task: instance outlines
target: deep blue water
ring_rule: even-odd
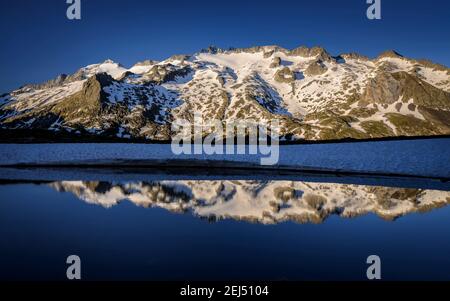
[[[0,185],[0,236],[2,241],[0,251],[0,280],[21,279],[66,279],[66,258],[73,253],[81,257],[82,279],[87,280],[303,280],[366,280],[366,258],[372,254],[379,255],[382,261],[382,277],[386,280],[450,280],[450,205],[427,213],[410,213],[394,221],[386,221],[373,214],[369,214],[350,219],[333,215],[320,224],[285,222],[272,225],[257,224],[229,219],[213,222],[201,219],[188,213],[178,215],[161,208],[143,208],[126,201],[108,209],[81,201],[74,194],[67,192],[61,193],[46,185],[24,184]]]

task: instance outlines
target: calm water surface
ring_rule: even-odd
[[[127,182],[62,181],[35,183],[18,183],[4,182],[0,187],[0,232],[2,240],[0,251],[0,279],[65,279],[67,256],[73,254],[80,256],[82,263],[82,277],[86,280],[351,280],[364,280],[367,266],[366,258],[374,253],[382,258],[382,279],[419,280],[450,280],[450,189],[399,188],[367,185],[275,180],[215,180],[175,180],[144,182],[137,181]]]

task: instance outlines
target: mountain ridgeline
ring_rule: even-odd
[[[160,62],[148,60],[136,64],[128,69],[110,60],[82,68],[72,75],[61,75],[44,83],[27,85],[0,96],[0,132],[5,133],[26,133],[31,137],[37,132],[72,138],[92,137],[100,139],[138,139],[146,141],[167,141],[175,136],[170,125],[179,118],[192,121],[195,113],[201,114],[204,120],[218,119],[224,123],[240,119],[263,124],[277,118],[281,126],[281,139],[288,141],[314,141],[348,139],[365,139],[410,136],[450,135],[450,68],[424,60],[408,59],[393,51],[388,51],[373,59],[355,53],[333,56],[321,47],[301,47],[291,50],[275,46],[265,46],[244,49],[224,50],[212,47],[193,55],[177,55]]]

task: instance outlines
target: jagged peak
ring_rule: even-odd
[[[19,89],[29,88],[37,90],[42,89],[50,88],[59,86],[63,84],[66,80],[68,77],[68,75],[63,73],[64,74],[59,74],[58,76],[54,78],[41,83],[35,84],[32,83],[24,85]]]
[[[119,81],[123,81],[128,78],[131,77],[137,76],[136,74],[131,71],[128,70],[124,72],[117,80]]]
[[[267,46],[255,46],[247,48],[240,48],[232,50],[230,51],[235,52],[240,52],[253,53],[264,52],[262,53],[270,52],[274,52],[278,51],[282,52],[286,52],[287,50],[279,46],[273,45],[269,45]]]
[[[110,59],[107,59],[99,63],[90,64],[80,68],[78,71],[87,71],[101,67],[107,65],[115,65],[113,66],[124,68],[121,64]]]
[[[369,57],[365,56],[355,52],[352,52],[348,53],[344,53],[339,56],[345,59],[353,59],[357,60],[368,61],[370,60]]]
[[[200,53],[204,53],[215,54],[225,52],[225,50],[216,46],[212,45],[211,45],[206,48],[200,50]]]
[[[112,84],[115,80],[113,77],[106,72],[100,72],[102,73],[97,73],[90,77],[87,82],[92,82],[96,81],[100,83],[102,87],[103,86],[108,86]]]
[[[171,61],[176,60],[183,61],[187,60],[192,56],[184,54],[179,54],[177,55],[173,55],[167,60],[173,60]]]
[[[440,71],[447,71],[447,72],[450,76],[450,68],[442,64],[436,63],[428,59],[417,59],[419,60],[415,60],[415,62],[425,67]]]
[[[377,58],[377,59],[388,58],[403,58],[405,57],[396,51],[394,50],[389,50],[382,52]]]
[[[218,54],[223,53],[231,54],[234,53],[250,53],[267,52],[274,51],[289,52],[286,49],[276,45],[267,45],[265,46],[260,46],[244,47],[240,48],[230,47],[226,49],[225,48],[221,48],[214,46],[210,46],[207,48],[201,50],[200,53]]]
[[[149,66],[159,63],[159,62],[154,60],[146,59],[147,60],[140,61],[133,65],[136,66]]]
[[[117,63],[111,59],[107,59],[100,64],[118,64],[119,66],[119,63]]]
[[[315,46],[310,48],[305,46],[301,46],[289,51],[289,55],[293,56],[310,57],[316,57],[321,60],[324,61],[331,61],[334,59],[333,58],[324,48],[319,46]]]

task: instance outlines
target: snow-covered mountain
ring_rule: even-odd
[[[103,137],[138,138],[156,140],[168,140],[173,136],[170,125],[177,118],[192,120],[194,113],[201,113],[205,120],[218,119],[224,122],[242,119],[264,123],[274,118],[280,119],[283,139],[299,139],[316,140],[350,138],[371,138],[397,136],[417,136],[450,134],[450,68],[423,60],[408,59],[393,51],[388,51],[373,59],[356,54],[346,54],[331,56],[325,49],[318,47],[308,48],[304,47],[288,50],[275,46],[265,46],[242,49],[223,50],[212,47],[190,56],[177,55],[160,62],[148,60],[127,68],[110,60],[82,68],[72,75],[62,75],[45,83],[29,85],[0,96],[0,128],[7,131],[14,129],[43,130],[77,136],[92,135]]]
[[[207,181],[188,180],[184,181],[128,182],[123,183],[67,181],[50,183],[50,187],[62,192],[71,192],[83,201],[109,208],[118,204],[123,201],[129,201],[138,206],[163,208],[178,213],[190,212],[199,217],[212,220],[231,219],[270,224],[288,221],[293,221],[301,223],[320,223],[332,215],[348,218],[374,213],[387,220],[392,220],[407,214],[415,212],[424,212],[450,204],[450,192],[446,191],[396,188],[360,185],[290,181]]]

